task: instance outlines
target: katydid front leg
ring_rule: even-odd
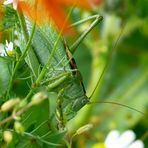
[[[53,79],[49,81],[49,85],[47,87],[48,91],[49,91],[57,87],[61,84],[66,80],[68,76],[66,74],[64,75],[62,74],[54,78],[54,81]]]

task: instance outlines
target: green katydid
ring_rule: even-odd
[[[57,116],[62,125],[64,126],[64,119],[68,120],[72,118],[76,113],[78,111],[86,104],[89,102],[89,98],[86,95],[85,89],[83,85],[82,78],[80,73],[76,66],[76,64],[72,56],[71,52],[68,48],[66,44],[67,43],[62,43],[65,41],[60,40],[58,44],[57,48],[53,56],[49,67],[46,68],[48,68],[48,72],[45,77],[41,84],[46,84],[48,92],[49,91],[53,91],[57,93],[58,94],[57,107]],[[36,29],[33,40],[33,48],[34,48],[39,60],[42,65],[45,65],[47,61],[47,58],[45,58],[45,52],[48,57],[50,55],[51,51],[50,51],[52,48],[56,38],[57,38],[57,34],[52,30],[44,26],[45,27]],[[72,51],[74,52],[78,45],[94,26],[102,20],[102,16],[97,16],[96,19],[86,31],[80,37],[73,46]],[[52,47],[47,47],[46,44],[48,41],[51,46]],[[40,45],[38,44],[37,40],[40,40]],[[46,36],[44,35],[46,32]]]
[[[61,37],[59,41],[58,39],[57,45],[55,47],[55,42],[59,36],[52,27],[53,26],[45,25],[42,27],[36,27],[36,30],[33,37],[32,43],[32,47],[35,54],[38,60],[42,67],[46,69],[46,71],[44,75],[36,85],[42,86],[46,86],[47,91],[51,92],[55,92],[58,94],[57,105],[57,109],[56,113],[60,128],[65,126],[65,121],[69,120],[74,117],[77,112],[85,105],[91,103],[90,100],[91,97],[87,97],[86,94],[81,75],[72,56],[76,49],[80,43],[85,37],[102,19],[102,17],[97,15],[95,20],[90,26],[80,37],[71,47],[70,50],[64,41],[63,41]],[[28,25],[27,28],[30,32],[31,25]],[[117,103],[116,104],[120,105],[128,107],[128,106]],[[104,70],[105,71],[108,66],[108,62]],[[115,104],[114,102],[103,102],[106,103],[113,103]],[[90,19],[94,18],[95,17],[90,17]],[[48,62],[50,57],[50,62]],[[54,51],[53,53],[53,49],[55,49]],[[100,79],[97,84],[98,85]],[[103,71],[102,76],[104,73]]]

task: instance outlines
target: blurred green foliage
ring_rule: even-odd
[[[88,15],[96,13],[96,11],[104,17],[104,19],[101,24],[94,29],[87,37],[77,52],[74,56],[77,62],[79,68],[82,73],[85,84],[87,88],[88,96],[89,96],[95,87],[98,80],[104,67],[107,62],[109,56],[112,54],[112,57],[109,62],[109,67],[106,71],[97,89],[95,94],[92,99],[94,101],[112,101],[121,103],[139,110],[145,113],[145,115],[142,115],[130,109],[116,105],[103,103],[98,104],[88,105],[81,110],[75,119],[70,122],[69,126],[74,130],[83,125],[90,122],[94,123],[95,125],[89,136],[93,139],[98,139],[95,141],[102,141],[103,137],[112,129],[116,128],[121,131],[125,131],[127,129],[133,129],[136,133],[137,137],[140,138],[146,134],[148,121],[147,122],[148,96],[148,71],[147,67],[148,61],[148,51],[147,47],[148,29],[147,30],[148,24],[148,13],[146,10],[148,3],[145,1],[136,0],[133,5],[133,1],[124,1],[118,0],[114,1],[108,0],[102,4],[99,8],[96,8],[95,12],[83,13],[81,15]],[[78,142],[80,138],[84,138],[84,140],[88,145],[93,142],[87,140],[87,136],[78,137]],[[144,141],[145,143],[145,147],[147,147],[147,141],[145,137]],[[79,27],[81,28],[87,26],[87,23]],[[113,55],[111,52],[113,49],[115,52]],[[82,12],[78,12],[79,15]],[[74,16],[74,20],[76,19]]]

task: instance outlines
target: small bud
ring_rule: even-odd
[[[22,134],[24,132],[24,128],[20,122],[16,121],[14,124],[15,131],[18,133]]]
[[[36,105],[40,103],[45,99],[47,98],[47,94],[46,96],[45,93],[41,92],[36,93],[33,97],[32,96],[31,103],[32,105]]]
[[[4,112],[6,112],[10,110],[20,102],[20,99],[19,98],[15,98],[15,99],[8,100],[8,101],[4,103],[1,107],[1,111]]]
[[[79,128],[76,132],[77,135],[79,135],[91,129],[93,126],[92,124],[87,124]]]
[[[4,131],[3,133],[3,137],[4,141],[8,144],[11,142],[13,137],[11,132],[9,131]]]

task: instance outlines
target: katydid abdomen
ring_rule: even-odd
[[[50,91],[53,91],[57,93],[58,95],[60,91],[60,96],[59,94],[58,99],[62,100],[61,103],[61,108],[63,111],[64,116],[66,116],[67,120],[71,119],[76,113],[78,111],[87,103],[90,101],[86,95],[85,90],[83,86],[81,76],[79,72],[77,71],[75,75],[71,74],[67,75],[68,76],[63,76],[63,79],[58,79],[62,81],[58,81],[57,85],[52,85],[54,84],[52,83],[49,83],[48,87],[47,85],[47,89]],[[55,81],[54,83],[55,84]]]

